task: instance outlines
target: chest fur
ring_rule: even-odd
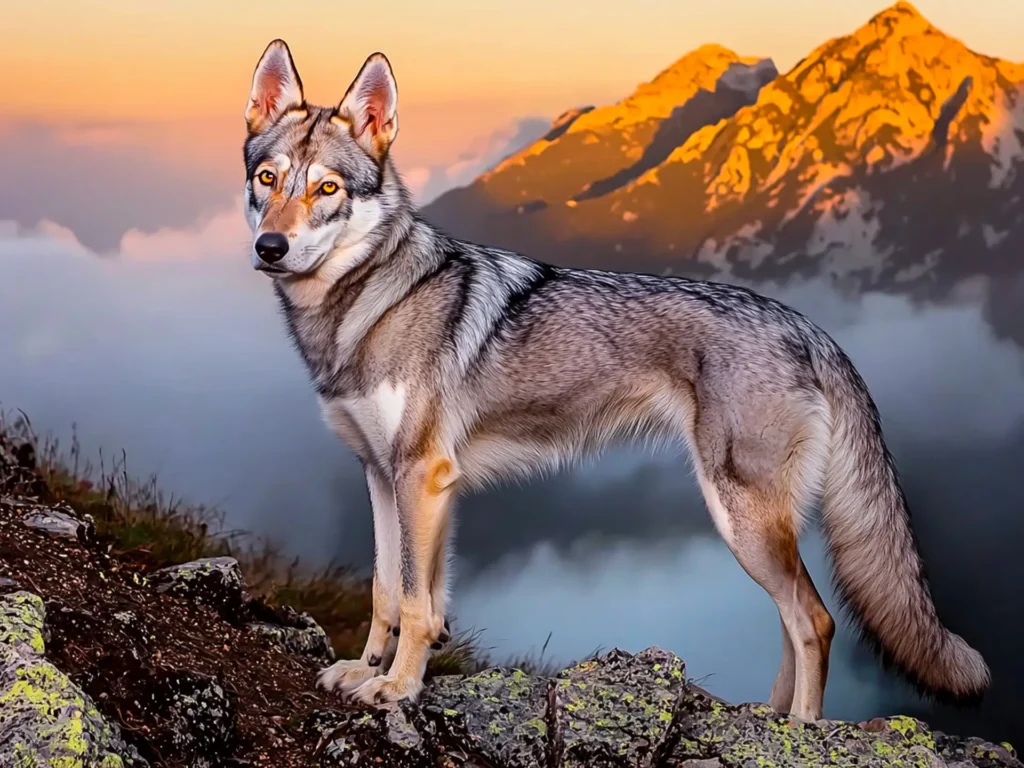
[[[321,399],[321,406],[324,418],[330,428],[364,461],[382,468],[390,466],[393,449],[407,410],[407,389],[404,384],[384,381],[364,395]]]

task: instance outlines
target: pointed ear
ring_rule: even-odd
[[[398,131],[397,102],[397,85],[389,62],[384,54],[377,52],[367,58],[338,108],[339,115],[350,123],[353,137],[371,156],[378,160],[385,156]]]
[[[260,133],[273,123],[288,109],[300,106],[304,103],[302,84],[294,64],[289,48],[283,40],[277,39],[270,43],[263,54],[254,72],[250,94],[245,113],[245,117],[248,129],[251,134]]]

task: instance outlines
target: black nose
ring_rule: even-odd
[[[260,235],[255,242],[255,250],[259,257],[266,263],[275,263],[281,260],[287,253],[289,249],[288,241],[286,236],[280,233],[274,232],[268,232]]]

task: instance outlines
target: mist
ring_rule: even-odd
[[[88,456],[125,449],[132,474],[159,473],[161,488],[223,509],[226,525],[268,536],[313,566],[333,559],[367,569],[373,552],[369,504],[357,462],[323,425],[297,355],[289,345],[266,278],[249,269],[244,234],[215,218],[188,232],[167,231],[122,244],[120,255],[103,259],[54,224],[28,230],[0,222],[0,410],[24,409],[38,431],[68,441],[73,424]],[[667,452],[646,453],[638,446],[618,446],[574,472],[465,499],[458,508],[454,603],[458,629],[478,628],[495,658],[539,650],[550,633],[547,656],[563,662],[615,645],[634,651],[656,643],[687,660],[689,674],[729,701],[765,700],[781,656],[778,617],[770,599],[748,578],[716,535],[683,458]],[[901,297],[871,294],[849,300],[822,282],[764,289],[795,306],[835,336],[857,365],[875,397],[904,482],[940,616],[987,656],[996,682],[983,707],[972,712],[930,707],[875,663],[844,628],[835,642],[825,716],[856,719],[897,712],[918,714],[939,728],[1013,741],[1022,737],[1015,705],[1024,672],[1015,644],[1024,623],[1024,562],[1017,554],[1024,527],[1024,351],[993,333],[979,302],[920,307]],[[814,527],[801,544],[809,571],[838,619],[822,542]]]

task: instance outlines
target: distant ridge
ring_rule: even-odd
[[[718,45],[706,45],[692,51],[616,104],[567,111],[542,139],[509,157],[467,187],[447,192],[424,210],[427,217],[456,235],[514,248],[560,263],[664,271],[756,281],[827,274],[852,285],[924,293],[944,292],[972,275],[996,276],[1024,269],[1024,66],[980,54],[934,27],[909,3],[899,2],[877,14],[852,33],[823,43],[781,76],[770,59],[743,57]]]

